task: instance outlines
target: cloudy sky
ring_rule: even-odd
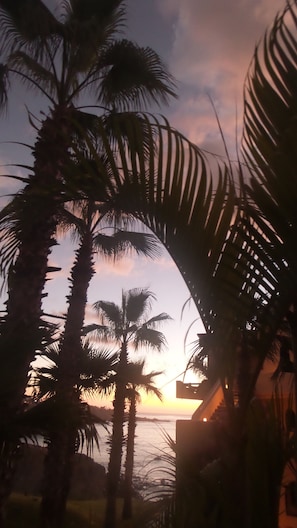
[[[256,45],[262,37],[266,28],[271,24],[277,12],[284,7],[285,2],[280,0],[128,0],[128,22],[136,37],[137,41],[152,46],[164,58],[177,82],[179,98],[166,112],[174,126],[186,134],[188,138],[203,147],[216,152],[222,152],[222,143],[210,99],[214,104],[224,131],[228,139],[229,148],[234,149],[236,134],[236,113],[239,127],[241,122],[243,82]]]
[[[244,78],[255,47],[278,11],[284,7],[285,1],[275,0],[127,0],[127,37],[143,45],[151,46],[159,53],[176,79],[178,99],[167,108],[157,110],[168,117],[172,125],[201,147],[219,154],[223,152],[222,143],[212,104],[216,110],[231,153],[235,151],[236,133],[242,122],[242,93]],[[160,377],[158,385],[164,388],[165,404],[160,410],[178,411],[182,408],[195,409],[193,402],[179,402],[174,399],[175,389],[175,378],[182,379],[181,373],[184,369],[189,355],[184,353],[184,340],[187,329],[198,316],[192,304],[188,306],[181,321],[182,306],[188,300],[188,292],[172,261],[164,250],[160,259],[152,263],[142,259],[126,258],[114,267],[99,260],[96,265],[97,272],[90,289],[88,313],[93,302],[99,299],[110,300],[120,303],[121,290],[136,287],[148,287],[155,293],[158,300],[153,307],[153,314],[166,311],[174,320],[162,328],[168,340],[168,351],[159,356],[150,356],[147,370],[164,370],[164,375]],[[1,118],[0,158],[3,163],[30,163],[29,149],[8,142],[14,141],[34,143],[35,134],[28,124],[25,104],[36,113],[45,108],[27,96],[22,86],[13,85],[10,104],[7,114]],[[58,277],[48,285],[49,294],[45,304],[46,311],[65,312],[65,297],[67,293],[67,278],[73,256],[73,248],[69,241],[60,245],[52,256],[52,263],[63,267]],[[193,327],[188,340],[189,343],[202,328],[199,320]],[[0,190],[2,195],[8,192],[7,181],[3,177],[0,182]],[[197,381],[193,375],[188,374],[185,381]],[[142,410],[147,410],[149,402],[144,398]],[[2,174],[13,170],[2,167]]]

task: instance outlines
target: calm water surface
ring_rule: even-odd
[[[157,421],[137,421],[135,444],[135,453],[134,476],[140,487],[145,488],[152,483],[161,484],[167,483],[174,478],[174,453],[168,445],[165,435],[169,435],[175,442],[176,419],[191,419],[187,416],[173,415],[164,415],[156,415]],[[100,437],[100,451],[94,451],[92,459],[101,464],[107,469],[109,454],[109,434],[99,425],[98,430]],[[139,414],[139,417],[155,418],[154,416],[144,415]],[[109,430],[111,433],[111,426]]]

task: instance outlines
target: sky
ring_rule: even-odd
[[[218,154],[223,154],[223,144],[213,107],[217,114],[230,152],[234,154],[236,144],[239,140],[242,120],[242,104],[243,84],[255,47],[278,11],[284,7],[286,2],[275,0],[127,0],[127,37],[141,45],[149,46],[159,53],[176,81],[178,99],[165,108],[154,110],[168,118],[171,124],[200,147]],[[168,345],[162,354],[147,354],[147,371],[164,371],[156,380],[157,386],[162,389],[164,397],[163,403],[143,397],[140,412],[186,413],[190,415],[197,406],[197,402],[189,400],[176,400],[175,395],[175,379],[182,380],[184,370],[191,352],[191,344],[203,327],[193,303],[188,301],[189,293],[176,267],[164,248],[159,260],[149,261],[143,258],[126,257],[114,266],[98,259],[96,263],[96,274],[91,283],[88,300],[87,319],[92,318],[91,304],[100,299],[112,301],[120,304],[122,290],[138,287],[148,288],[155,293],[157,299],[152,306],[152,316],[162,312],[168,313],[174,319],[160,328],[165,334]],[[0,116],[0,161],[3,165],[0,174],[23,173],[21,168],[4,167],[5,164],[30,162],[29,151],[27,147],[10,143],[16,141],[34,144],[35,133],[28,123],[26,105],[37,114],[41,109],[39,102],[29,97],[23,87],[15,84],[12,88],[7,114]],[[74,247],[69,240],[64,240],[55,250],[51,257],[51,263],[63,268],[48,285],[48,296],[44,303],[45,312],[65,313],[68,288],[67,276],[72,263]],[[0,194],[4,196],[18,187],[2,177],[0,181]],[[197,377],[193,373],[187,372],[185,382],[198,382]],[[97,401],[91,402],[100,405],[110,405],[109,401]],[[190,327],[189,334],[185,344],[185,337]]]

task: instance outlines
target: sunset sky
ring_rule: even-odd
[[[235,151],[237,128],[239,132],[242,121],[242,93],[244,78],[255,47],[278,11],[284,7],[285,2],[273,0],[127,0],[127,37],[142,45],[152,46],[161,56],[176,80],[179,98],[168,107],[156,110],[167,117],[172,125],[201,147],[219,154],[223,153],[222,142],[210,100],[214,103],[231,154]],[[190,343],[203,328],[199,320],[194,324],[189,336],[187,350],[184,354],[184,339],[188,328],[198,315],[193,305],[187,306],[182,321],[181,316],[182,308],[189,296],[183,281],[170,257],[164,250],[161,258],[151,263],[143,259],[126,258],[114,267],[98,260],[96,266],[96,275],[90,287],[88,313],[93,302],[100,299],[109,300],[120,303],[122,288],[147,287],[156,294],[157,300],[153,305],[152,315],[165,311],[174,319],[162,327],[168,342],[168,349],[161,355],[152,354],[148,358],[148,370],[161,370],[165,373],[160,377],[156,384],[163,389],[164,403],[158,407],[160,412],[191,412],[197,405],[192,401],[180,401],[175,399],[175,378],[180,379],[190,353]],[[1,117],[1,140],[0,149],[0,159],[2,163],[30,163],[29,149],[7,142],[18,141],[33,144],[35,135],[28,122],[25,104],[38,115],[39,111],[47,108],[26,94],[24,87],[15,85],[12,89],[11,98],[7,114]],[[52,264],[61,266],[62,270],[58,277],[48,285],[49,295],[45,302],[45,311],[59,313],[66,310],[67,278],[73,256],[73,248],[68,241],[60,245],[52,256]],[[143,397],[142,411],[155,411],[157,405]],[[12,185],[2,178],[0,182],[0,189],[2,196],[9,191]],[[22,170],[2,167],[2,174],[16,172]],[[186,381],[198,381],[190,372],[186,377]],[[53,5],[53,0],[47,0],[47,5]]]

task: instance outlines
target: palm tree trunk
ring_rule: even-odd
[[[68,307],[66,321],[60,348],[60,360],[61,374],[57,386],[57,390],[67,394],[68,391],[72,392],[73,387],[78,381],[80,373],[79,368],[79,363],[81,356],[81,342],[82,330],[84,322],[87,299],[87,295],[89,284],[94,273],[93,263],[93,246],[91,232],[86,232],[81,241],[80,246],[76,252],[76,258],[72,268],[70,279],[71,285],[71,292],[68,298]]]
[[[94,272],[92,254],[93,249],[91,233],[87,233],[82,239],[80,246],[76,253],[76,259],[72,268],[70,281],[72,285],[65,327],[60,349],[60,362],[61,368],[59,378],[57,382],[56,398],[64,406],[68,404],[70,412],[77,413],[80,402],[74,389],[79,379],[79,364],[81,356],[81,336],[85,313],[88,287]],[[55,429],[49,437],[48,455],[45,459],[41,508],[41,527],[59,528],[62,524],[65,514],[68,495],[70,488],[70,483],[73,467],[73,458],[76,448],[77,430],[70,421],[69,427],[62,416],[63,424],[58,423]]]
[[[34,149],[35,162],[33,175],[30,182],[18,198],[20,213],[18,217],[19,227],[17,234],[19,241],[19,247],[17,259],[10,271],[8,281],[7,314],[1,326],[0,346],[3,359],[0,375],[0,423],[2,434],[0,438],[0,450],[7,449],[5,436],[7,429],[12,430],[12,424],[16,422],[23,409],[23,398],[27,383],[29,366],[41,344],[43,336],[40,326],[40,320],[42,313],[42,299],[48,266],[48,256],[55,241],[56,220],[57,212],[61,199],[61,171],[68,152],[69,139],[65,135],[65,114],[57,112],[44,122]],[[0,467],[0,512],[3,507],[9,492],[13,475],[8,476],[7,467]],[[18,437],[11,441],[11,456],[17,449]],[[3,460],[4,466],[8,465]]]
[[[122,452],[123,442],[123,425],[125,409],[125,392],[126,388],[124,383],[118,383],[116,389],[115,394],[113,420],[113,428],[109,463],[108,468],[106,490],[107,497],[106,504],[104,528],[114,528],[116,523],[116,502],[119,484],[121,469]]]
[[[44,463],[44,469],[42,491],[42,497],[40,515],[40,528],[59,528],[63,527],[67,498],[70,490],[74,456],[76,451],[76,445],[77,431],[75,427],[61,427],[60,431],[57,429],[51,436],[47,452]]]
[[[106,493],[107,495],[105,515],[104,528],[115,528],[116,522],[116,502],[120,478],[123,442],[123,427],[125,412],[125,408],[126,386],[124,374],[127,363],[127,356],[126,343],[123,343],[121,353],[119,365],[118,376],[115,393],[113,419],[113,427],[109,462],[107,476]]]
[[[136,398],[135,391],[133,388],[130,399],[130,402],[127,443],[124,484],[124,499],[122,515],[123,520],[132,518],[132,505],[133,483],[134,454],[135,437],[136,423]]]
[[[5,367],[1,369],[1,387],[5,387],[7,391],[1,390],[1,404],[4,397],[4,408],[7,403],[18,408],[22,400],[27,381],[27,376],[29,364],[34,358],[36,350],[40,345],[43,336],[39,329],[42,312],[42,297],[48,269],[48,259],[52,246],[56,244],[55,236],[58,209],[63,199],[63,191],[62,171],[68,156],[69,140],[66,136],[64,111],[55,113],[44,122],[34,149],[34,173],[30,178],[30,182],[21,194],[16,199],[19,208],[18,219],[19,230],[16,235],[19,241],[18,256],[9,273],[8,284],[7,314],[1,328],[1,349],[3,354],[7,351],[7,359],[11,353],[14,361],[5,361]]]

